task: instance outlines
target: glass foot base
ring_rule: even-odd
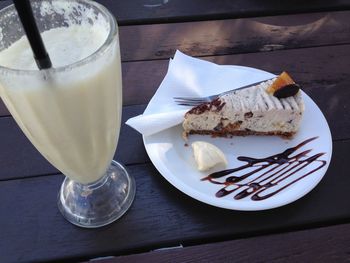
[[[63,216],[71,223],[81,227],[90,228],[94,228],[104,226],[113,222],[122,216],[128,209],[134,200],[136,187],[134,179],[130,177],[126,170],[122,165],[113,160],[105,175],[99,181],[86,185],[80,184],[66,177],[61,187],[58,197],[58,207]]]

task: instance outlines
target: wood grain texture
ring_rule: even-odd
[[[156,23],[164,23],[184,21],[193,21],[243,17],[252,17],[271,15],[326,11],[330,11],[350,9],[350,3],[345,0],[325,1],[327,0],[311,1],[304,1],[300,2],[271,0],[261,2],[252,0],[238,0],[234,1],[220,0],[213,1],[211,0],[193,0],[189,1],[175,0],[164,1],[160,0],[159,2],[168,2],[158,7],[151,8],[146,5],[153,1],[145,0],[122,1],[110,0],[96,0],[108,8],[116,17],[120,25]],[[10,4],[10,0],[2,0],[0,3],[0,9]]]
[[[275,209],[257,212],[241,212],[216,208],[199,202],[183,194],[168,183],[156,170],[152,164],[134,165],[127,167],[129,172],[136,179],[137,187],[136,200],[128,213],[117,222],[106,227],[93,230],[78,228],[65,221],[60,215],[56,205],[57,192],[63,179],[61,175],[46,176],[33,178],[4,181],[0,182],[0,227],[1,231],[0,250],[7,253],[0,253],[0,262],[20,262],[70,259],[75,261],[104,256],[119,255],[144,252],[160,248],[182,245],[186,246],[246,237],[327,225],[343,222],[350,222],[350,206],[347,195],[350,178],[348,174],[347,155],[350,145],[350,141],[334,142],[334,149],[333,158],[328,171],[324,178],[316,188],[306,196],[290,205]]]
[[[345,94],[338,96],[340,94],[348,92],[346,88],[349,84],[350,78],[350,74],[348,70],[350,66],[350,45],[333,46],[306,48],[269,52],[203,57],[202,59],[225,65],[238,65],[252,67],[278,74],[284,70],[290,72],[294,79],[301,84],[303,89],[322,107],[332,108],[333,109],[337,107],[337,103],[332,104],[334,100],[343,100]],[[124,105],[130,105],[147,103],[154,94],[166,73],[168,62],[167,60],[159,60],[157,61],[146,61],[123,63],[124,93]],[[344,99],[342,106],[347,103]],[[346,114],[339,111],[338,114]]]
[[[202,56],[258,52],[285,49],[350,43],[350,11],[341,11],[337,12],[330,12],[272,16],[267,17],[205,21],[186,23],[160,24],[129,26],[121,26],[120,30],[121,52],[122,60],[127,61],[161,59],[167,59],[173,55],[176,49],[181,50],[192,56]]]
[[[292,263],[297,262],[350,262],[350,224],[339,225],[309,230],[299,231],[291,233],[280,234],[230,241],[180,248],[176,248],[133,255],[124,256],[98,261],[100,263],[123,263],[146,262],[179,262],[183,263],[198,262],[218,262],[222,263],[227,262],[269,262],[273,263],[282,262],[288,262]]]
[[[173,56],[176,50],[178,49],[192,56],[208,56],[241,53],[263,52],[276,50],[297,48],[318,46],[343,44],[350,43],[350,11],[343,11],[341,12],[330,12],[310,14],[304,14],[238,19],[207,21],[185,23],[125,26],[120,28],[120,35],[122,60],[127,61],[161,59],[167,59]]]

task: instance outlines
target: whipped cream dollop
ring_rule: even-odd
[[[227,165],[227,160],[224,154],[219,148],[212,144],[202,141],[197,141],[192,143],[192,147],[194,155],[195,160],[197,165],[197,169],[200,171],[205,171],[210,169],[217,165],[222,164],[226,167]]]

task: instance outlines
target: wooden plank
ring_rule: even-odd
[[[147,252],[158,248],[182,245],[187,246],[202,243],[216,242],[246,237],[329,225],[344,222],[350,222],[350,206],[346,195],[350,181],[348,174],[348,152],[350,145],[350,141],[334,142],[334,154],[329,170],[324,178],[316,188],[306,196],[290,205],[275,209],[257,212],[241,212],[216,208],[199,202],[181,193],[162,178],[151,164],[135,165],[126,167],[131,175],[135,177],[137,185],[136,199],[130,211],[116,223],[96,230],[81,229],[70,224],[62,218],[56,206],[57,193],[63,178],[59,175],[4,181],[0,182],[0,224],[1,228],[0,251],[7,253],[0,253],[0,262],[24,262],[56,260],[61,262],[66,259],[73,261],[86,260],[100,256],[116,256],[125,254]]]
[[[345,10],[350,8],[350,3],[345,0],[339,0],[332,2],[321,0],[316,3],[305,2],[296,4],[289,2],[281,2],[277,0],[269,0],[268,2],[260,3],[252,0],[250,1],[243,0],[235,1],[215,0],[217,1],[205,0],[193,0],[184,2],[180,0],[169,0],[168,3],[157,8],[149,8],[145,6],[145,3],[153,1],[139,0],[125,2],[121,2],[110,0],[98,0],[112,11],[121,25],[156,23],[170,23],[182,21],[194,21],[244,17],[253,17],[270,15],[300,13],[304,12],[306,13],[333,10]]]
[[[331,116],[335,113],[340,116],[348,113],[341,108],[350,103],[345,99],[348,91],[345,87],[349,85],[350,75],[348,68],[350,68],[350,45],[338,45],[334,46],[307,48],[288,50],[280,50],[272,52],[265,52],[219,56],[202,57],[202,59],[215,62],[219,64],[238,65],[253,67],[278,74],[284,70],[288,71],[298,82],[302,84],[305,91],[315,99],[327,116]],[[129,105],[144,104],[148,102],[159,86],[166,73],[168,64],[168,60],[157,60],[153,61],[126,62],[122,64],[123,74],[123,105]],[[8,116],[9,114],[5,106],[0,101],[0,116]]]
[[[176,50],[178,49],[192,56],[207,56],[242,53],[261,52],[276,50],[340,44],[350,43],[350,11],[342,11],[340,12],[332,12],[309,14],[304,14],[237,19],[226,20],[206,21],[186,23],[145,25],[133,26],[125,26],[120,28],[120,34],[122,61],[128,61],[159,59],[172,57]]]
[[[118,257],[111,259],[100,260],[99,263],[122,263],[145,262],[204,262],[266,262],[348,262],[350,259],[350,224],[340,225],[296,232],[259,237],[194,246],[182,248],[176,248]]]
[[[59,173],[60,172],[47,161],[40,154],[29,141],[22,132],[11,117],[10,117],[0,119],[0,181],[10,179]],[[125,125],[122,125],[117,151],[115,155],[115,159],[127,165],[148,162],[149,159],[143,145],[142,138],[136,131]],[[123,123],[130,117],[137,115],[143,111],[145,107],[144,105],[129,107],[124,108],[122,122]]]
[[[321,96],[329,98],[337,95],[336,90],[345,89],[344,87],[350,79],[350,74],[348,70],[350,66],[350,45],[333,46],[308,48],[288,50],[282,50],[264,53],[266,52],[218,56],[202,57],[202,59],[225,65],[237,65],[253,67],[278,74],[284,70],[288,71],[296,80],[302,84],[305,91],[313,97]],[[124,95],[124,105],[131,105],[147,103],[154,94],[165,75],[168,64],[168,60],[160,60],[158,61],[144,61],[123,63]],[[327,91],[327,96],[323,93]]]
[[[8,112],[7,108],[3,102],[0,96],[0,117],[4,117],[5,115],[5,117],[10,115],[9,110]]]
[[[338,12],[327,12],[321,13],[288,15],[253,18],[236,19],[167,24],[161,24],[130,26],[120,26],[121,53],[123,61],[166,59],[173,56],[176,48],[192,56],[207,56],[242,53],[261,52],[284,49],[342,44],[350,43],[350,11],[340,11]]]
[[[350,9],[350,3],[345,0],[338,0],[334,1],[320,0],[316,2],[310,1],[306,1],[295,3],[294,2],[273,0],[259,2],[252,0],[238,0],[234,1],[218,0],[214,1],[210,0],[193,0],[184,2],[180,0],[159,0],[158,2],[162,3],[167,2],[166,4],[152,8],[146,5],[158,1],[146,0],[120,1],[109,0],[96,0],[108,8],[116,17],[120,25],[140,24],[151,23],[164,23],[184,21],[194,21],[244,17],[253,17],[270,15],[299,13],[341,10]],[[12,2],[8,0],[0,1],[0,9]]]

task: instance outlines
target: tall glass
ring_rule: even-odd
[[[25,35],[14,7],[10,6],[0,11],[0,95],[15,120],[27,137],[43,156],[66,176],[58,196],[58,207],[65,218],[75,225],[92,228],[109,224],[124,214],[133,201],[135,193],[135,183],[122,165],[112,160],[116,149],[121,123],[122,97],[122,81],[118,29],[115,19],[106,8],[96,2],[85,0],[33,0],[32,7],[40,32],[59,30],[48,39],[43,38],[55,67],[47,70],[27,69],[5,65],[5,51]],[[63,37],[68,38],[61,44],[67,46],[61,54],[71,61],[68,65],[55,66],[55,61],[61,59],[61,55],[55,56],[55,49],[49,46],[55,44],[55,36],[59,40]],[[99,39],[103,39],[99,45],[93,48],[82,59],[73,57],[86,47],[70,44],[75,38],[78,42],[85,38],[87,48]],[[12,59],[23,59],[16,53]],[[69,31],[69,37],[64,35]]]

